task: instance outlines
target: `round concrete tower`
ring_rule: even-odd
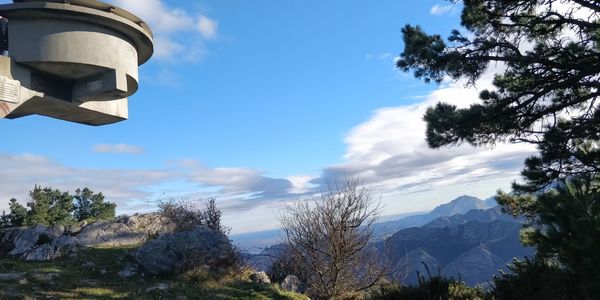
[[[104,125],[127,119],[127,98],[138,90],[138,66],[146,62],[153,55],[153,42],[151,30],[143,21],[131,13],[109,4],[90,0],[14,0],[12,4],[0,5],[0,16],[8,20],[8,56],[0,56],[0,117],[13,118],[34,114],[44,115],[64,120],[93,125]]]

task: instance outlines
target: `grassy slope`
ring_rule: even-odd
[[[188,299],[307,299],[300,295],[285,292],[275,285],[264,285],[254,284],[240,276],[236,279],[231,279],[220,282],[211,281],[195,282],[173,278],[141,278],[137,276],[125,279],[120,278],[117,274],[130,262],[132,249],[113,248],[109,249],[91,249],[79,251],[76,256],[57,260],[52,262],[26,262],[12,258],[0,259],[0,273],[26,273],[24,282],[0,282],[0,299],[29,299],[34,298],[51,299],[174,299],[179,296],[184,296]],[[162,290],[146,291],[162,283],[170,286],[169,290]]]

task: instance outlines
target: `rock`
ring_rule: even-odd
[[[150,214],[138,214],[131,216],[122,216],[110,221],[102,221],[89,224],[82,222],[66,227],[59,225],[48,227],[40,225],[32,228],[13,228],[0,230],[0,257],[8,254],[31,261],[45,261],[67,256],[76,251],[78,247],[103,247],[136,246],[162,234],[172,232],[175,225],[168,219],[157,213]]]
[[[147,289],[146,288],[146,292],[151,292],[156,290],[160,290],[162,291],[167,290],[171,287],[166,283],[160,283],[155,286]]]
[[[280,285],[283,290],[296,293],[303,293],[305,290],[305,286],[302,282],[297,276],[293,275],[287,275]]]
[[[88,225],[87,221],[81,221],[69,226],[69,227],[65,229],[66,233],[73,235],[79,233],[82,229]]]
[[[19,281],[23,279],[26,274],[27,273],[0,273],[0,282],[10,282]]]
[[[12,237],[12,249],[9,253],[10,255],[22,258],[29,261],[42,261],[55,259],[69,253],[71,248],[75,245],[75,241],[71,237],[63,235],[65,231],[64,227],[59,225],[48,228],[41,225],[31,228],[26,228],[14,233]]]
[[[104,275],[107,274],[107,269],[105,268],[103,268],[99,270],[100,274]]]
[[[58,278],[58,274],[52,273],[36,273],[32,275],[33,279],[37,281],[52,282],[57,276]]]
[[[255,283],[266,284],[270,284],[271,282],[270,278],[269,277],[265,272],[261,271],[257,272],[254,272],[254,273],[250,275],[250,280]]]
[[[151,214],[138,214],[131,216],[121,216],[112,221],[105,221],[93,223],[86,226],[75,236],[79,245],[87,247],[111,247],[134,246],[142,244],[151,238],[164,233],[172,232],[174,228],[169,219],[161,216],[155,212]]]
[[[152,275],[162,275],[173,274],[184,265],[186,257],[194,260],[194,264],[198,266],[208,265],[209,266],[218,266],[226,264],[233,252],[233,250],[228,238],[222,233],[205,229],[196,229],[192,231],[169,234],[165,234],[154,240],[146,243],[136,251],[135,258],[139,265]]]
[[[129,265],[122,270],[118,272],[118,276],[121,278],[129,278],[134,276],[137,275],[136,270],[133,266]]]

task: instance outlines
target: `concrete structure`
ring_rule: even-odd
[[[101,125],[115,123],[128,118],[127,98],[138,90],[138,66],[146,62],[153,55],[153,43],[152,32],[144,22],[130,13],[106,3],[90,0],[14,0],[12,4],[0,5],[0,16],[8,19],[8,32],[9,56],[0,56],[0,118],[15,118],[36,114],[89,125]]]

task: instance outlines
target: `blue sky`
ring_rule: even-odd
[[[400,30],[406,23],[419,24],[428,31],[446,35],[459,25],[459,6],[442,1],[273,1],[233,1],[113,0],[116,4],[132,11],[149,23],[156,34],[155,56],[140,69],[140,89],[129,101],[129,120],[105,127],[91,127],[35,116],[12,120],[0,119],[0,166],[0,210],[11,196],[25,202],[27,193],[36,183],[72,191],[81,185],[104,192],[109,200],[117,202],[121,213],[152,210],[158,197],[215,197],[224,211],[225,222],[237,232],[267,229],[277,225],[275,218],[290,200],[320,191],[334,178],[349,174],[361,177],[383,201],[388,214],[425,210],[463,194],[487,197],[516,178],[523,160],[533,150],[527,145],[499,145],[493,149],[475,149],[467,146],[438,151],[426,150],[421,116],[426,107],[442,100],[465,106],[476,100],[477,89],[464,89],[462,82],[447,82],[441,85],[426,84],[394,69],[394,59],[403,48]],[[493,69],[476,86],[480,88],[488,87]]]

